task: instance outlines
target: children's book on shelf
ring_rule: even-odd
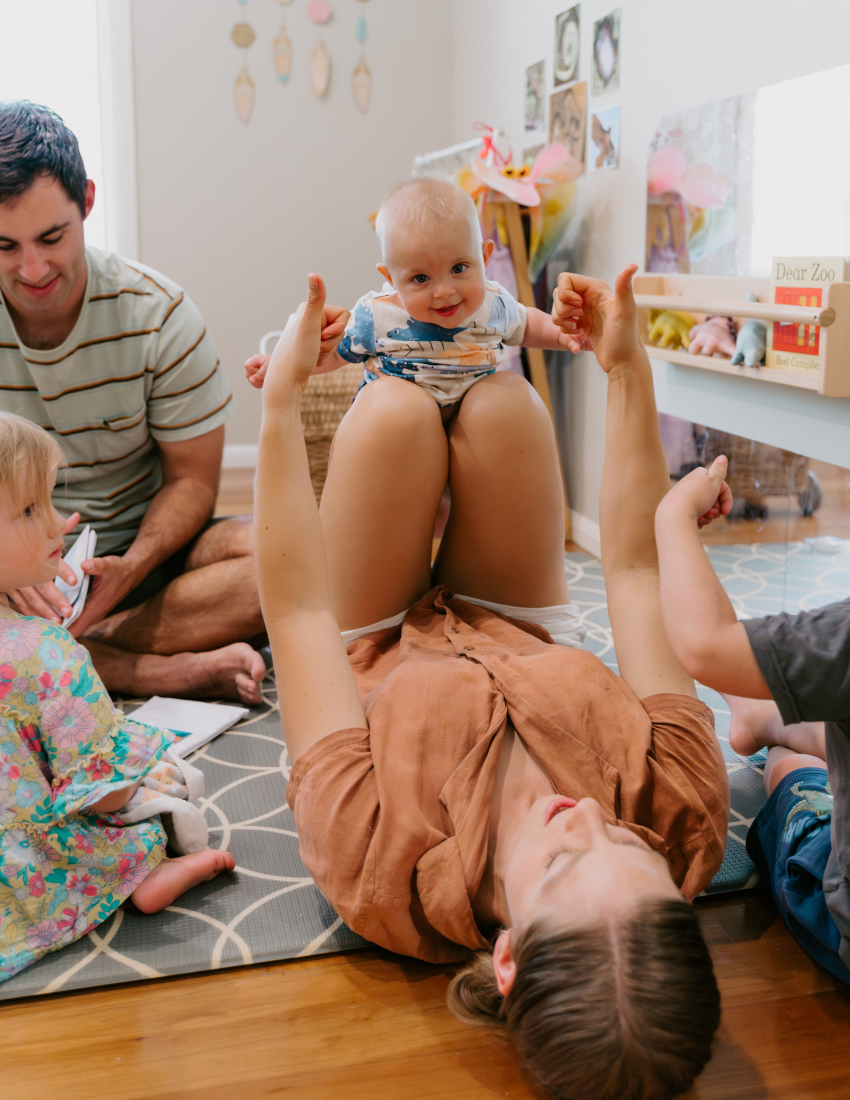
[[[775,304],[813,307],[822,306],[826,287],[833,281],[847,281],[849,261],[843,257],[779,257],[772,260],[770,303]],[[817,375],[819,367],[820,326],[794,323],[773,322],[768,328],[765,366],[806,375]]]
[[[83,528],[75,542],[64,556],[64,560],[74,572],[77,579],[75,584],[71,585],[58,576],[55,579],[55,585],[66,598],[71,606],[71,613],[63,619],[62,626],[68,628],[81,614],[86,601],[90,579],[89,575],[82,571],[82,562],[94,556],[98,534],[87,524]]]
[[[179,736],[172,750],[179,757],[184,758],[250,714],[248,709],[241,707],[207,703],[193,700],[153,696],[141,706],[128,716],[131,720],[170,730]]]

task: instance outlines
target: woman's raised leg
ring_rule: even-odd
[[[538,395],[524,379],[504,371],[481,379],[467,392],[449,432],[449,475],[451,510],[435,568],[435,579],[457,593],[519,607],[546,607],[570,602],[564,569],[564,496],[557,446],[550,416]]]
[[[320,510],[326,545],[332,606],[341,631],[365,626],[401,612],[425,594],[431,586],[430,563],[434,525],[448,470],[448,445],[437,403],[424,390],[404,380],[382,377],[364,387],[337,430]]]

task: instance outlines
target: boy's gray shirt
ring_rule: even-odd
[[[792,615],[786,613],[743,622],[756,659],[786,725],[807,721],[825,721],[827,765],[834,800],[831,824],[831,851],[823,879],[825,901],[841,935],[839,953],[842,963],[850,970],[850,603],[849,599],[816,610]]]

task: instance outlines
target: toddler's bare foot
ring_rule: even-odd
[[[130,896],[136,907],[148,914],[159,912],[187,891],[203,882],[213,880],[220,872],[233,870],[236,862],[230,853],[211,849],[206,849],[200,852],[173,858],[165,857]]]
[[[729,740],[734,751],[742,756],[751,756],[765,747],[783,746],[797,753],[825,758],[824,724],[805,722],[788,726],[784,725],[778,708],[774,700],[757,700],[723,694],[731,713]]]

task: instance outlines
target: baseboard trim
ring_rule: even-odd
[[[570,509],[570,516],[572,541],[596,558],[601,558],[601,550],[600,529],[598,523],[581,514]]]
[[[222,464],[223,469],[248,468],[256,468],[258,448],[258,444],[238,445],[225,445]]]

